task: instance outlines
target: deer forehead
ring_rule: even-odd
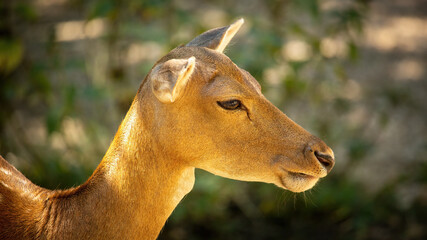
[[[257,95],[261,94],[261,88],[258,82],[250,73],[236,65],[229,57],[222,53],[205,47],[183,47],[172,50],[164,59],[186,58],[190,56],[195,56],[196,60],[196,67],[195,71],[198,73],[189,81],[193,84],[202,85],[204,93],[215,90],[215,93],[220,94],[244,94]]]

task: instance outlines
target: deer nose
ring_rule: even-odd
[[[306,153],[307,153],[313,157],[315,157],[318,161],[325,169],[328,173],[331,171],[335,163],[333,151],[321,140],[317,138],[316,137],[315,141],[310,144],[309,143],[306,147]]]
[[[321,164],[327,171],[328,174],[332,169],[335,163],[334,157],[333,157],[329,154],[320,152],[318,151],[314,151],[314,154],[317,159]]]

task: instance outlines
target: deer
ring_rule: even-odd
[[[333,151],[322,141],[294,122],[264,97],[259,83],[246,71],[238,67],[222,52],[245,21],[241,18],[231,25],[208,30],[187,43],[172,50],[156,63],[142,82],[130,107],[101,162],[87,181],[76,187],[64,190],[49,190],[35,185],[0,155],[0,239],[156,239],[169,216],[186,194],[191,191],[195,182],[195,169],[199,168],[222,177],[243,181],[265,182],[293,192],[303,192],[311,188],[331,171],[335,163]]]

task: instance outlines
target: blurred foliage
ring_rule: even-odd
[[[367,0],[268,0],[234,1],[132,0],[126,1],[104,0],[16,0],[0,2],[0,153],[35,183],[48,188],[64,188],[80,184],[88,178],[99,162],[131,102],[141,81],[157,59],[173,48],[190,40],[198,34],[211,28],[228,24],[239,17],[245,17],[246,23],[226,52],[231,59],[259,80],[267,97],[293,119],[326,141],[335,151],[338,158],[336,168],[331,175],[308,193],[298,194],[288,193],[267,184],[238,182],[216,177],[198,170],[195,188],[176,209],[159,238],[166,239],[426,239],[426,196],[420,193],[427,183],[427,166],[423,158],[427,149],[427,141],[416,142],[404,170],[377,185],[375,178],[356,174],[354,170],[367,165],[373,156],[390,161],[398,157],[379,155],[381,135],[393,121],[391,112],[402,111],[404,115],[424,108],[411,93],[412,87],[380,82],[372,88],[349,77],[348,66],[356,64],[361,55],[359,43],[362,36],[369,7]]]

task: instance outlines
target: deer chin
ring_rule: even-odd
[[[279,177],[279,184],[275,184],[278,186],[293,192],[303,192],[310,189],[315,186],[319,179],[318,177],[313,176],[302,173],[287,171],[286,171],[280,176]]]

